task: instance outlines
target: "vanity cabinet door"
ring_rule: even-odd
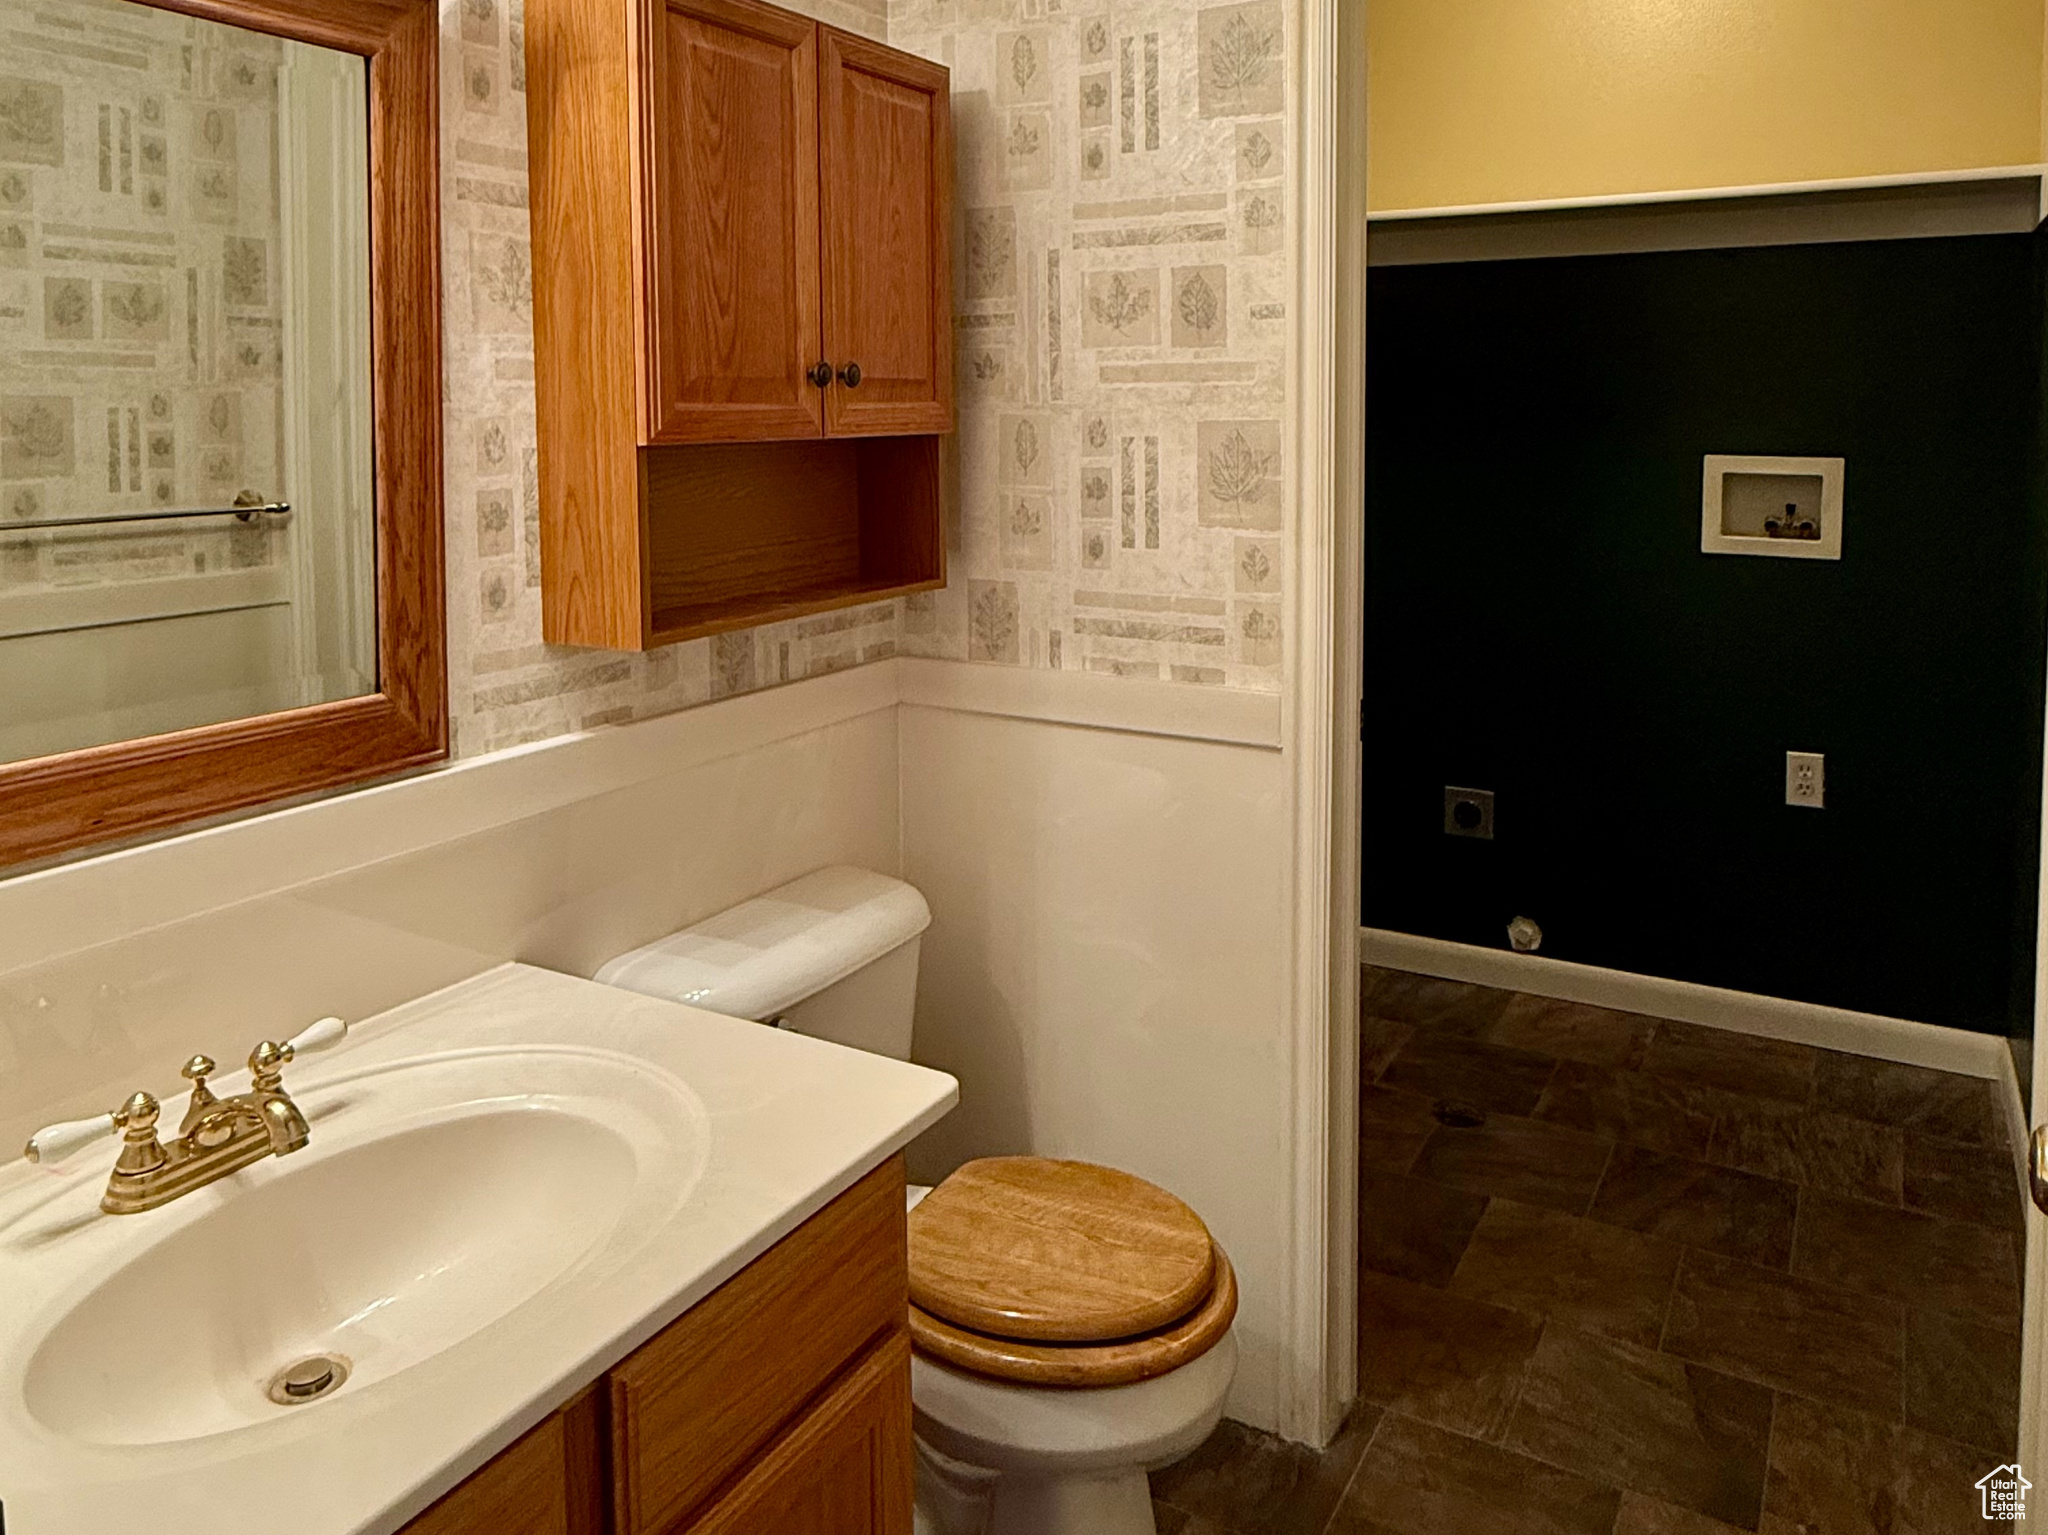
[[[687,1531],[687,1535],[911,1535],[914,1473],[911,1428],[910,1344],[900,1331],[881,1344],[746,1472],[739,1482]]]
[[[825,392],[827,430],[834,435],[942,434],[953,429],[950,242],[952,159],[948,74],[945,68],[825,26],[820,28],[819,78],[825,354],[839,373]]]
[[[903,1332],[909,1310],[903,1161],[899,1155],[874,1170],[609,1373],[613,1519],[617,1535],[663,1535],[689,1528],[733,1477],[751,1478],[750,1463],[785,1439],[815,1404],[833,1395],[853,1361],[867,1357],[874,1340]]]
[[[604,1447],[599,1390],[594,1386],[579,1395],[404,1527],[399,1535],[603,1535]]]
[[[816,24],[751,0],[663,0],[650,53],[652,207],[646,234],[647,441],[658,444],[818,437],[823,432],[823,392],[809,372],[820,359]]]

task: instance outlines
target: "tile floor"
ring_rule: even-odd
[[[1195,1456],[1153,1478],[1160,1535],[1930,1535],[1986,1529],[1973,1483],[2012,1454],[2018,1405],[2021,1207],[2001,1115],[1987,1082],[1536,997],[1369,969],[1364,973],[1365,1082],[1361,1116],[1361,1402],[1338,1440],[1320,1455],[1227,1421]]]

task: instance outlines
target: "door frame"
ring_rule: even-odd
[[[1291,365],[1299,488],[1288,575],[1289,629],[1282,730],[1294,798],[1293,932],[1290,1017],[1294,1024],[1293,1246],[1282,1432],[1303,1442],[1328,1443],[1356,1393],[1360,858],[1364,487],[1367,0],[1299,0],[1295,204],[1299,213]],[[2044,723],[2030,1113],[2009,1107],[2023,1134],[2014,1151],[2024,1210],[2022,1357],[2017,1460],[2048,1469],[2048,1218],[2026,1194],[2031,1126],[2048,1123],[2048,723]],[[1996,1084],[2017,1099],[2017,1066]],[[2043,147],[2048,160],[2048,101],[2044,101]],[[2042,218],[2048,222],[2048,179],[2043,180]]]
[[[1291,806],[1288,1006],[1290,1101],[1290,1243],[1280,1430],[1290,1438],[1321,1445],[1334,1436],[1356,1391],[1359,838],[1363,567],[1365,243],[1365,0],[1296,0],[1295,171],[1290,191],[1297,211],[1289,369],[1296,491],[1287,565],[1282,731]]]
[[[2025,1217],[2023,1252],[2022,1358],[2017,1455],[2021,1464],[2048,1465],[2048,1411],[2044,1411],[2043,1393],[2048,1387],[2048,1219],[2028,1195],[2026,1170],[2031,1150],[2029,1138],[2032,1126],[2048,1120],[2048,1063],[2043,1047],[2048,1041],[2048,770],[2044,770],[2041,847],[2038,856],[2038,885],[2033,1017],[2034,1023],[2030,1098],[2018,1116],[2020,1142],[2014,1149]],[[2048,729],[2044,729],[2043,762],[2048,766]],[[2017,1093],[2016,1071],[2005,1091]]]
[[[2048,1104],[2048,1063],[2042,1046],[2048,1042],[2048,715],[2044,715],[2042,817],[2037,827],[2037,911],[2030,1094],[2017,1108],[2020,1139],[2014,1150],[2021,1189],[2024,1229],[2022,1245],[2022,1353],[2018,1435],[2015,1450],[2020,1464],[2048,1465],[2048,1412],[2044,1412],[2043,1393],[2048,1387],[2048,1219],[2028,1195],[2027,1168],[2031,1160],[2031,1128],[2043,1120],[2044,1104]],[[2048,159],[2048,94],[2044,94],[2041,143],[2044,159]],[[2043,177],[2041,215],[2048,222],[2048,177]],[[2044,35],[2043,72],[2048,78],[2048,35]],[[2015,1069],[2008,1092],[2018,1087]]]

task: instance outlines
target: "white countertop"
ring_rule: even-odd
[[[81,1153],[53,1173],[15,1162],[0,1172],[0,1488],[8,1535],[88,1535],[134,1527],[170,1535],[390,1535],[935,1121],[957,1102],[957,1083],[936,1072],[542,970],[510,964],[355,1025],[344,1046],[288,1068],[286,1082],[313,1126],[313,1144],[288,1159],[272,1158],[153,1212],[115,1218],[97,1213],[115,1144]],[[422,1055],[475,1058],[526,1047],[569,1047],[643,1065],[650,1077],[683,1086],[701,1109],[690,1178],[656,1213],[481,1331],[400,1372],[256,1423],[177,1443],[102,1444],[58,1432],[31,1412],[24,1384],[36,1341],[118,1262],[151,1262],[147,1250],[246,1192],[349,1145],[363,1093],[378,1091],[376,1069]],[[223,1254],[222,1262],[262,1264],[254,1254]]]

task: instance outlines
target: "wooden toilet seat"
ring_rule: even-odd
[[[1129,1384],[1161,1376],[1203,1355],[1227,1334],[1235,1315],[1238,1299],[1234,1273],[1220,1247],[1214,1249],[1215,1285],[1198,1310],[1178,1324],[1144,1336],[1096,1344],[1033,1343],[982,1334],[954,1326],[911,1305],[908,1323],[914,1347],[934,1358],[971,1373],[1020,1384],[1074,1388],[1101,1387]]]
[[[1209,1350],[1227,1333],[1237,1309],[1237,1286],[1229,1262],[1194,1212],[1168,1192],[1127,1173],[1086,1163],[1027,1157],[1001,1157],[966,1163],[909,1214],[910,1327],[914,1344],[936,1359],[978,1374],[1025,1384],[1078,1387],[1127,1384],[1163,1375]]]

